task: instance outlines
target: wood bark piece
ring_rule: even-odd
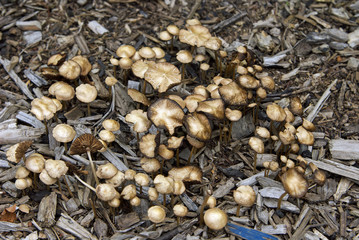
[[[287,201],[282,201],[281,205],[281,209],[287,211],[293,212],[298,214],[300,211],[300,209],[295,205]],[[265,205],[270,208],[274,208],[277,209],[277,205],[278,201],[274,199],[268,198],[264,198],[263,202],[264,204]]]
[[[40,22],[35,20],[36,21],[16,21],[16,25],[19,29],[24,30],[36,31],[41,30],[41,24]]]
[[[48,85],[48,82],[44,79],[36,74],[35,72],[30,69],[26,69],[25,71],[24,69],[24,73],[27,78],[37,86],[40,87],[46,85]]]
[[[234,179],[232,178],[230,178],[224,185],[218,186],[216,190],[213,193],[213,197],[217,198],[221,198],[226,195],[230,193],[231,189],[235,187]]]
[[[329,149],[333,158],[344,160],[358,160],[359,158],[359,141],[357,140],[356,140],[335,139],[329,141]]]
[[[294,240],[297,239],[302,239],[303,234],[307,231],[306,230],[309,220],[312,218],[313,214],[313,212],[310,208],[306,208],[309,210],[305,213],[307,214],[304,216],[301,214],[302,218],[303,217],[300,224],[290,239]]]
[[[96,21],[94,20],[88,23],[88,27],[96,34],[101,35],[108,32],[108,30]]]
[[[33,127],[42,129],[45,128],[45,125],[34,116],[26,113],[22,111],[19,111],[16,116],[17,119],[24,122],[28,123],[28,124],[33,126]]]
[[[104,157],[114,165],[115,165],[117,169],[124,172],[124,171],[128,170],[128,168],[114,153],[109,149],[102,153],[102,154]]]
[[[29,99],[33,100],[34,98],[33,94],[32,94],[28,88],[28,87],[18,76],[15,72],[14,70],[8,70],[11,64],[9,60],[0,56],[0,62],[3,66],[6,71],[20,89]]]
[[[43,198],[40,203],[37,218],[38,221],[42,227],[50,227],[54,225],[56,221],[55,220],[57,201],[57,196],[55,192],[53,192],[48,196]]]
[[[98,238],[89,232],[83,227],[79,224],[73,219],[69,216],[63,213],[62,213],[60,218],[59,219],[56,223],[56,227],[57,226],[63,230],[70,233],[80,239],[84,239],[97,240]]]
[[[33,140],[38,139],[41,135],[45,133],[45,129],[41,129],[29,127],[24,127],[20,129],[10,129],[0,130],[0,144],[14,144],[22,141]]]
[[[264,225],[261,227],[261,231],[268,234],[278,234],[282,235],[287,233],[287,226],[284,224],[278,224],[274,227],[271,225]]]
[[[82,33],[76,35],[75,34],[74,39],[76,43],[79,47],[83,55],[84,54],[90,54],[90,51],[87,44],[85,39]]]
[[[0,232],[6,232],[17,231],[21,231],[32,232],[33,230],[33,228],[28,227],[24,227],[24,224],[22,223],[13,223],[2,221],[0,221]]]

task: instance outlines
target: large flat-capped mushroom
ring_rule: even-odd
[[[139,133],[146,132],[150,127],[152,123],[148,120],[147,115],[147,113],[142,110],[138,109],[139,110],[132,110],[131,113],[127,114],[125,119],[126,121],[134,124],[133,129],[135,132]]]
[[[207,100],[206,99],[206,97],[202,95],[198,94],[191,94],[186,97],[184,101],[187,108],[189,112],[193,112],[196,111],[199,102]]]
[[[220,87],[219,89],[219,93],[222,98],[225,102],[226,103],[230,105],[237,105],[235,106],[243,105],[247,103],[247,95],[248,97],[247,91],[240,87],[237,83],[233,82],[232,82],[228,84]]]
[[[174,65],[170,63],[164,62],[162,63],[157,63],[150,67],[146,72],[144,76],[145,80],[151,84],[154,89],[161,93],[167,91],[168,89],[181,83],[181,74],[178,68]]]
[[[184,125],[187,130],[187,134],[194,138],[195,138],[201,141],[206,141],[210,139],[212,131],[211,125],[207,117],[203,114],[195,112],[195,113],[190,114],[186,115],[183,121]]]
[[[185,43],[192,46],[196,46],[199,47],[204,46],[205,42],[211,37],[211,35],[209,31],[206,27],[199,25],[192,25],[187,27],[188,30],[182,29],[179,32],[179,40],[183,43]]]
[[[203,101],[202,101],[198,103],[198,107],[196,109],[197,112],[201,112],[208,116],[208,117],[213,118],[220,120],[223,120],[225,115],[225,108],[224,103],[222,99],[211,99]]]
[[[181,107],[174,101],[170,99],[158,99],[157,101],[153,103],[149,106],[147,114],[148,114],[148,118],[153,122],[156,127],[161,128],[166,128],[170,134],[171,135],[175,134],[174,133],[175,128],[179,126],[182,126],[182,122],[184,117],[184,113]]]

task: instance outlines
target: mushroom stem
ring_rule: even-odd
[[[68,148],[67,143],[64,143],[65,154],[66,153],[68,152]]]
[[[68,180],[66,175],[64,175],[64,181],[69,193],[72,198],[74,198],[74,196],[68,183]]]
[[[61,194],[62,195],[64,195],[62,191],[61,184],[59,178],[57,178],[58,187]]]
[[[219,127],[220,133],[219,134],[220,138],[219,141],[221,145],[222,142],[223,128],[222,129],[221,123],[219,123]]]
[[[232,136],[231,137],[232,133],[233,122],[231,121],[229,128],[228,136],[227,141],[228,143],[230,141]]]
[[[238,217],[240,212],[240,205],[238,205],[237,208],[236,213],[237,218]]]
[[[91,114],[90,103],[87,103],[87,113],[89,117]]]
[[[163,167],[165,159],[163,157],[162,159],[160,169],[160,174],[163,174]]]
[[[178,168],[180,164],[179,157],[179,148],[177,148],[176,153],[176,160],[177,166]]]
[[[96,192],[96,189],[82,180],[77,174],[74,174],[75,178],[79,181],[85,186],[89,188],[91,190],[95,192]]]
[[[177,216],[177,226],[179,226],[180,222],[180,218],[181,217]]]
[[[254,175],[256,173],[257,159],[257,153],[256,151],[254,156],[253,171]]]
[[[48,130],[47,121],[46,119],[42,120],[44,121],[45,128],[45,132],[47,136],[49,132]]]
[[[109,87],[108,91],[109,93],[109,101],[112,97],[112,87],[113,86]]]
[[[280,210],[281,204],[281,203],[283,199],[287,194],[287,192],[284,192],[280,197],[277,204],[277,209]]]
[[[91,152],[89,151],[87,151],[87,153],[90,163],[91,169],[93,173],[96,184],[96,186],[99,185],[99,181],[97,177],[96,172],[95,166],[92,159]]]
[[[216,50],[215,53],[215,64],[217,72],[219,69],[219,61],[218,57],[219,53],[218,55],[218,50]]]
[[[116,79],[116,65],[113,65],[113,75]]]
[[[208,200],[210,196],[207,193],[202,204],[200,208],[200,226],[203,226],[204,218],[204,209],[207,204]]]
[[[142,87],[142,93],[145,94],[146,92],[146,81],[144,80]]]
[[[185,70],[186,64],[184,63],[182,63],[181,74],[181,80],[183,83],[185,76]]]
[[[139,193],[142,194],[142,185],[140,185],[140,188]]]
[[[193,145],[192,147],[187,163],[188,166],[191,162],[192,155],[195,154],[196,149]]]

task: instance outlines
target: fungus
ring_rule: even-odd
[[[45,168],[49,176],[53,178],[57,179],[66,174],[69,168],[66,165],[64,161],[60,160],[55,160],[49,159],[45,161]]]
[[[25,163],[26,168],[30,171],[34,173],[39,173],[44,169],[45,165],[45,159],[41,154],[37,153],[34,153],[32,154],[26,158]]]
[[[148,194],[150,201],[156,201],[158,198],[158,190],[157,192],[156,188],[150,187],[148,190]]]
[[[233,82],[232,82],[228,84],[220,87],[219,89],[219,93],[222,98],[225,102],[226,103],[230,105],[234,105],[238,106],[243,105],[247,103],[247,91],[240,87],[237,83]]]
[[[204,221],[207,227],[211,229],[216,231],[221,229],[225,227],[227,225],[228,219],[228,218],[225,212],[222,210],[218,208],[212,208],[208,210],[207,210],[204,215]]]
[[[134,184],[130,184],[123,188],[122,192],[121,193],[121,197],[122,195],[125,200],[130,200],[136,196],[136,188]]]
[[[295,97],[291,99],[290,105],[290,109],[293,114],[298,115],[302,115],[303,111],[303,109],[300,98],[299,97]]]
[[[126,58],[130,58],[135,54],[136,50],[133,46],[129,45],[123,45],[119,47],[116,51],[116,55],[121,58],[128,57]]]
[[[117,121],[113,119],[107,119],[102,122],[102,126],[107,130],[113,132],[118,131],[120,128],[120,123]]]
[[[260,83],[258,80],[253,77],[249,75],[241,75],[239,78],[239,82],[241,85],[242,86],[248,89],[255,89],[259,87]]]
[[[118,187],[124,182],[125,178],[125,174],[123,172],[119,171],[117,171],[117,173],[112,177],[108,179],[106,179],[106,183],[112,184],[114,187]]]
[[[32,144],[34,142],[30,141],[22,141],[11,146],[6,152],[6,156],[8,160],[8,161],[16,163],[20,162],[20,160],[24,157],[27,150]]]
[[[47,65],[50,66],[57,66],[64,62],[66,57],[66,54],[64,53],[61,53],[53,55],[48,59]]]
[[[142,192],[142,187],[147,186],[149,185],[150,181],[150,179],[148,175],[144,173],[137,173],[134,177],[135,182],[139,185],[140,185],[140,195]]]
[[[191,63],[193,59],[192,55],[189,51],[185,50],[179,50],[181,51],[177,52],[176,57],[177,60],[182,63],[181,72],[181,80],[183,81],[185,77],[185,70],[186,64]]]
[[[177,167],[179,167],[179,148],[182,144],[183,142],[184,136],[179,137],[171,136],[168,140],[168,148],[171,149],[176,150],[176,157]]]
[[[173,192],[174,180],[170,177],[166,177],[160,174],[158,175],[157,175],[153,181],[155,186],[156,190],[163,195],[163,204],[165,207],[166,203],[166,194],[169,194]]]
[[[188,95],[185,99],[184,102],[186,106],[186,107],[190,113],[196,111],[199,102],[207,100],[206,99],[206,97],[202,95],[198,94],[190,94],[192,95]]]
[[[233,110],[229,108],[226,108],[225,111],[225,115],[226,117],[230,122],[228,137],[228,142],[231,138],[232,132],[233,122],[239,121],[242,117],[242,112],[238,110]]]
[[[240,207],[242,206],[246,207],[250,207],[254,204],[256,199],[256,195],[252,187],[247,185],[241,185],[243,186],[239,186],[233,193],[234,200],[235,200],[238,205],[236,213],[237,218],[238,217],[240,212]]]
[[[117,192],[113,185],[105,183],[101,183],[103,184],[99,184],[96,188],[96,194],[99,199],[103,201],[109,201],[115,198],[117,194]]]
[[[30,172],[28,169],[22,166],[18,167],[20,168],[17,168],[15,175],[15,178],[18,179],[23,179],[27,177],[28,177],[28,176]]]
[[[60,75],[67,79],[71,80],[75,80],[76,79],[80,76],[81,72],[81,68],[79,64],[75,61],[71,60],[67,60],[69,61],[66,61],[60,66],[59,71],[58,69]]]
[[[198,103],[198,107],[196,108],[196,112],[201,112],[205,114],[206,116],[220,120],[223,120],[225,115],[225,110],[224,103],[222,99],[210,99],[208,100],[202,101]]]
[[[156,172],[160,169],[161,165],[159,161],[157,159],[153,158],[141,158],[140,163],[143,170],[148,173],[152,173]]]
[[[46,185],[51,185],[55,183],[56,183],[57,179],[56,178],[52,178],[48,173],[46,170],[47,169],[42,169],[41,173],[39,175],[39,179]]]
[[[204,46],[205,42],[212,36],[207,28],[198,24],[195,25],[186,26],[188,30],[182,29],[179,32],[179,38],[180,42],[185,43],[192,46],[196,46],[199,47]]]
[[[314,144],[314,137],[312,133],[306,130],[303,126],[299,126],[297,129],[296,135],[298,140],[301,144],[307,145],[311,145],[310,146]]]
[[[72,141],[76,135],[76,131],[69,125],[67,124],[59,124],[53,129],[52,134],[56,141],[64,143],[65,151],[66,153],[68,149],[67,147],[67,143]]]
[[[180,105],[180,106],[183,110],[186,106],[185,102],[180,96],[171,94],[172,95],[169,95],[166,97],[174,101],[179,105]]]
[[[303,117],[303,121],[302,126],[307,130],[311,132],[315,131],[315,125],[311,122],[304,118]]]
[[[118,172],[118,169],[111,163],[106,163],[106,164],[98,166],[96,173],[97,177],[101,179],[110,179],[114,177]]]
[[[186,216],[188,212],[188,208],[186,207],[182,204],[177,204],[173,207],[173,211],[174,213],[177,218],[177,227],[180,223],[180,220],[181,218]]]
[[[76,89],[76,96],[78,100],[82,102],[87,103],[88,115],[89,117],[91,113],[90,108],[90,103],[96,99],[97,95],[97,89],[93,86],[89,84],[80,84]]]
[[[115,141],[116,137],[113,132],[112,132],[108,130],[101,130],[99,133],[99,137],[104,141],[108,143],[110,143],[114,141]]]
[[[144,75],[144,79],[152,85],[152,87],[160,93],[165,92],[170,88],[177,85],[181,83],[181,76],[180,72],[177,67],[170,63],[165,62],[163,63],[155,63],[152,67],[148,68]]]
[[[165,211],[162,207],[158,206],[153,206],[149,208],[147,213],[150,221],[156,224],[163,222],[166,216],[166,212]]]
[[[167,174],[175,180],[180,180],[186,182],[201,182],[202,180],[202,172],[198,167],[194,166],[183,166],[185,167],[177,168],[172,168]]]
[[[90,63],[86,57],[82,56],[76,56],[71,59],[73,61],[74,61],[79,64],[81,68],[81,72],[80,74],[81,76],[85,76],[91,71],[92,67],[91,63]]]
[[[134,178],[136,175],[136,171],[132,169],[129,169],[125,171],[125,179],[129,181],[135,180],[134,179]]]
[[[141,103],[146,106],[149,106],[150,104],[150,102],[146,96],[142,93],[135,89],[128,88],[128,92],[127,90],[128,95],[132,98],[132,100],[136,102]]]
[[[74,98],[75,94],[75,92],[74,88],[70,85],[62,81],[60,81],[51,85],[48,91],[50,95],[54,95],[56,98],[57,99],[61,101],[68,101]]]
[[[141,201],[139,197],[136,196],[134,197],[131,199],[130,198],[130,202],[131,206],[134,206],[135,207],[140,205],[141,203]]]
[[[312,171],[314,176],[313,175],[314,181],[315,183],[320,186],[323,186],[326,180],[326,176],[324,172],[324,171],[318,169],[318,168],[315,164],[311,162],[310,164],[309,162],[309,167],[310,167]]]
[[[156,135],[152,134],[145,134],[141,139],[139,143],[139,148],[142,154],[149,158],[154,158],[156,154],[157,145],[156,140]]]
[[[256,137],[251,137],[248,143],[252,149],[253,149],[255,153],[254,156],[253,171],[256,172],[257,158],[257,154],[260,153],[260,154],[264,153],[264,144],[262,140]]]

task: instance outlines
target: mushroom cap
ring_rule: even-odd
[[[291,132],[293,134],[297,133],[296,132],[296,128],[294,126],[287,122],[286,124],[285,122],[284,128]]]
[[[300,148],[300,146],[296,143],[292,143],[291,146],[291,151],[292,153],[296,153],[299,152]]]
[[[162,207],[158,206],[153,206],[148,209],[148,218],[149,218],[151,222],[155,223],[159,223],[163,222],[166,216],[166,212],[165,211]]]
[[[278,105],[274,103],[267,105],[266,113],[267,115],[271,120],[281,122],[285,120],[286,116],[286,114],[283,108]]]
[[[46,104],[42,99],[36,98],[31,102],[31,108],[30,112],[34,114],[35,115],[37,119],[41,120],[41,121],[45,119],[47,120],[51,119],[54,115],[55,112],[51,110],[55,110],[54,109],[52,104],[50,105]],[[56,109],[56,106],[55,107]],[[51,106],[51,109],[50,108]]]
[[[126,57],[130,58],[135,54],[136,50],[133,46],[129,45],[123,45],[119,47],[116,51],[116,55],[121,58]]]
[[[172,94],[169,95],[165,97],[168,98],[174,101],[183,109],[186,107],[185,102],[180,96]]]
[[[150,179],[148,175],[144,173],[137,173],[134,178],[135,181],[138,185],[143,186],[148,186],[150,182]]]
[[[206,99],[206,97],[202,95],[198,94],[191,94],[186,97],[184,101],[187,108],[190,113],[194,112],[197,109],[199,102],[205,101]]]
[[[222,98],[227,104],[232,105],[237,105],[237,106],[246,104],[247,102],[247,91],[240,87],[237,83],[233,82],[232,82],[228,84],[220,87],[219,89],[219,93]]]
[[[111,131],[104,129],[105,130],[101,130],[99,133],[99,137],[104,141],[109,143],[115,141],[116,137]]]
[[[257,135],[263,138],[268,139],[270,138],[270,133],[268,129],[264,127],[257,126],[255,132]]]
[[[255,89],[259,87],[260,83],[258,80],[253,77],[249,75],[242,75],[239,77],[239,81],[241,85],[242,86],[248,89]]]
[[[29,175],[30,171],[26,168],[22,166],[20,166],[16,171],[15,178],[17,179],[21,178],[25,178]]]
[[[140,133],[145,132],[150,128],[152,124],[150,120],[148,120],[147,116],[147,112],[143,112],[143,110],[139,109],[137,110],[133,110],[128,114],[127,114],[125,118],[126,122],[134,123],[133,130],[136,132]]]
[[[53,95],[57,98],[55,99],[66,101],[73,99],[75,95],[75,91],[73,87],[70,85],[62,81],[60,81],[51,85],[48,91],[50,95]]]
[[[209,196],[207,202],[207,206],[210,208],[214,208],[215,207],[217,202],[215,197],[211,196]]]
[[[254,206],[253,205],[255,202],[256,198],[256,194],[252,187],[247,185],[241,185],[233,192],[233,195],[235,202],[241,206],[248,207]]]
[[[163,41],[168,41],[172,39],[172,36],[168,31],[164,30],[166,31],[161,31],[159,34],[159,38]]]
[[[246,68],[243,66],[239,65],[236,70],[237,70],[237,73],[241,74],[239,75],[244,75],[248,74],[248,72],[247,68]]]
[[[145,134],[141,139],[139,143],[139,148],[142,154],[149,158],[154,158],[156,154],[157,143],[156,140],[156,135],[152,134]]]
[[[55,160],[49,159],[45,161],[45,168],[49,176],[53,178],[59,178],[67,173],[68,169],[69,169],[64,161],[60,160]]]
[[[324,171],[318,169],[318,168],[315,164],[311,162],[310,164],[309,162],[309,165],[312,171],[314,176],[314,180],[319,186],[323,186],[326,180],[326,175]]]
[[[125,171],[125,179],[131,181],[129,180],[134,180],[135,174],[136,176],[136,171],[132,169],[129,169]]]
[[[268,76],[266,76],[261,78],[260,79],[260,80],[262,87],[266,89],[266,90],[273,91],[275,87],[275,83],[272,77]]]
[[[241,111],[237,110],[233,110],[229,108],[226,108],[225,110],[225,114],[226,118],[233,122],[236,121],[237,121],[242,118],[242,114],[243,115]]]
[[[186,138],[190,145],[198,149],[202,148],[205,144],[204,142],[196,139],[197,138],[192,137],[189,135],[187,135]]]
[[[184,137],[184,136],[179,137],[173,136],[171,136],[168,140],[167,142],[169,150],[170,149],[175,149],[179,148],[182,144]]]
[[[186,216],[188,212],[188,208],[186,207],[182,204],[177,204],[173,207],[173,211],[176,216],[180,217],[184,217]]]
[[[26,158],[25,163],[26,168],[30,171],[35,173],[39,173],[44,169],[45,165],[45,159],[41,154],[37,153],[34,153],[32,154]]]
[[[103,184],[99,184],[96,188],[96,194],[99,199],[103,201],[109,201],[115,198],[117,194],[117,192],[113,185],[111,184],[105,183],[101,183]]]
[[[50,66],[57,66],[62,63],[65,59],[66,58],[66,54],[64,53],[57,53],[59,54],[55,54],[51,56],[48,60],[47,65]]]
[[[206,60],[207,58],[205,55],[201,54],[197,54],[194,58],[194,60],[198,62],[202,62]]]
[[[151,187],[148,189],[148,193],[150,201],[154,201],[157,200],[159,194],[158,193],[156,189],[156,188]]]
[[[16,179],[15,183],[15,187],[20,190],[23,190],[27,188],[28,186],[29,188],[28,183],[26,180],[27,179],[21,178],[17,179]]]
[[[308,186],[309,186],[307,181],[303,176],[303,175],[298,172],[295,168],[290,168],[280,176],[281,181],[286,192],[291,196],[296,198],[300,198],[304,196],[308,190]]]
[[[198,107],[196,109],[197,112],[201,112],[205,114],[206,116],[214,118],[220,120],[224,119],[225,114],[225,110],[224,101],[221,99],[211,99],[203,101],[202,101],[198,103]]]
[[[211,37],[211,35],[209,31],[206,27],[199,25],[192,25],[187,27],[188,29],[189,30],[181,29],[179,32],[179,38],[180,42],[185,43],[192,46],[196,46],[199,47],[204,46],[205,42]]]
[[[207,227],[213,230],[219,230],[223,228],[227,225],[228,219],[228,218],[225,212],[218,208],[212,208],[208,210],[207,210],[204,215],[204,221]]]
[[[219,50],[220,46],[221,48],[222,42],[218,37],[211,37],[206,41],[204,46],[209,49],[214,50]]]
[[[155,63],[152,67],[148,68],[144,75],[144,79],[151,84],[154,89],[161,93],[167,91],[168,89],[181,83],[181,74],[179,70],[176,66],[172,64],[167,62],[162,62],[164,63]]]
[[[186,188],[183,182],[184,181],[179,180],[175,180],[173,186],[173,194],[176,195],[181,195],[184,191],[185,193]]]
[[[113,177],[106,180],[106,183],[111,184],[115,187],[119,187],[125,179],[125,174],[123,172],[119,171],[117,171],[117,172]]]
[[[183,166],[185,167],[177,168],[172,168],[167,174],[175,180],[180,180],[186,182],[201,182],[202,178],[202,172],[198,167],[194,166]]]
[[[261,98],[261,99],[265,99],[267,97],[267,93],[265,89],[261,87],[259,87],[256,91],[257,96]]]
[[[179,29],[176,25],[168,25],[166,29],[167,29],[167,30],[170,34],[175,36],[178,35],[180,30]]]
[[[89,84],[80,84],[76,89],[76,96],[78,100],[85,103],[89,103],[95,100],[97,96],[97,89],[93,86]]]
[[[140,205],[141,203],[141,201],[139,197],[136,196],[134,197],[131,199],[130,198],[130,202],[131,206],[135,206],[135,207]]]
[[[196,94],[204,96],[207,99],[209,97],[209,93],[206,88],[206,87],[202,85],[200,85],[196,86],[193,90],[193,94],[195,95]]]
[[[172,157],[173,159],[174,153],[174,152],[166,147],[164,144],[162,144],[159,146],[158,153],[162,158],[163,158],[167,160],[171,159]]]
[[[253,150],[257,153],[264,153],[264,144],[262,140],[256,137],[252,137],[250,138],[248,143]]]
[[[119,64],[119,60],[115,58],[112,56],[110,59],[110,63],[115,66],[118,66]]]
[[[146,71],[150,68],[151,65],[148,63],[152,61],[138,60],[136,62],[132,64],[131,68],[134,75],[142,79],[146,76],[145,75]]]
[[[114,131],[118,131],[120,128],[120,123],[117,121],[113,119],[107,119],[102,122],[102,126],[107,130],[114,132]]]
[[[153,103],[149,106],[147,114],[149,119],[153,122],[156,127],[161,128],[166,128],[170,134],[171,135],[173,135],[176,127],[182,126],[182,122],[184,117],[184,113],[182,109],[179,104],[178,104],[174,101],[170,99],[162,98],[164,99],[159,99],[155,102]]]
[[[182,63],[188,63],[192,62],[193,58],[191,53],[189,51],[185,50],[179,50],[181,51],[177,52],[176,57],[177,60]]]
[[[80,65],[81,69],[81,76],[85,76],[91,71],[92,67],[91,63],[89,61],[86,57],[82,56],[76,56],[71,59],[71,60],[76,62]]]
[[[66,143],[72,141],[76,135],[76,131],[70,125],[66,124],[58,124],[52,131],[53,137],[59,142]]]
[[[291,99],[290,105],[290,109],[293,114],[298,115],[302,115],[303,113],[303,109],[300,98],[299,97],[295,97]]]
[[[277,171],[279,167],[279,163],[276,161],[271,161],[269,164],[269,169],[274,172],[275,171]]]
[[[56,183],[57,179],[58,178],[54,178],[50,176],[46,170],[47,169],[43,169],[39,175],[39,179],[45,184],[47,185],[51,185],[55,183]]]
[[[196,113],[191,113],[186,115],[183,122],[184,122],[185,127],[187,130],[187,134],[194,138],[199,140],[202,141],[206,141],[210,139],[212,131],[210,123],[207,117],[203,114],[195,112]]]
[[[119,66],[123,69],[130,69],[133,63],[133,61],[131,59],[127,57],[124,57],[120,59],[119,62]]]
[[[135,89],[128,88],[128,92],[127,90],[128,95],[132,98],[133,101],[141,103],[146,106],[149,106],[150,105],[150,101],[148,99],[144,94],[139,91]]]
[[[221,85],[223,86],[228,84],[232,82],[233,82],[233,80],[229,78],[224,78],[219,75],[215,76],[212,80],[217,86]]]
[[[60,67],[59,70],[59,74],[65,78],[71,80],[73,80],[79,77],[81,73],[81,68],[79,64],[75,61],[71,60],[67,60],[69,61],[65,61]]]
[[[286,112],[286,117],[285,119],[286,123],[290,123],[294,122],[295,118],[293,114],[288,108],[284,108],[285,114]]]
[[[160,174],[159,174],[155,177],[154,181],[155,187],[158,192],[162,194],[169,194],[173,192],[173,190],[174,180],[170,177],[166,177]]]
[[[6,155],[8,161],[16,163],[20,162],[29,147],[31,146],[33,142],[31,141],[23,141],[13,145],[7,150]]]
[[[314,124],[306,119],[304,117],[303,120],[302,126],[307,130],[311,132],[315,131],[315,129],[316,129]]]
[[[154,51],[153,52],[152,48],[148,47],[141,47],[143,48],[139,49],[139,53],[141,57],[148,59],[150,58],[154,58],[156,55]]]
[[[119,207],[121,202],[120,199],[115,197],[116,198],[114,198],[111,200],[107,202],[109,206],[115,208]]]
[[[106,85],[110,86],[110,87],[115,85],[118,81],[115,77],[106,77],[105,82]]]
[[[313,145],[314,143],[314,137],[312,133],[306,130],[303,126],[299,126],[297,129],[296,135],[298,140],[301,144],[309,145]]]
[[[97,177],[101,179],[110,179],[114,177],[118,172],[118,169],[111,163],[108,163],[98,166],[96,173]]]
[[[194,18],[196,19],[187,19],[186,22],[186,27],[194,25],[201,25],[201,23],[198,19]]]
[[[289,131],[291,130],[285,129],[284,130],[279,132],[279,137],[281,141],[284,145],[288,145],[295,141],[295,137],[294,134]]]
[[[121,197],[122,195],[125,200],[129,200],[135,197],[136,195],[136,188],[134,184],[130,184],[123,188],[122,192],[121,193]]]
[[[103,147],[102,143],[91,134],[83,134],[74,140],[69,150],[69,154],[72,155],[85,153],[88,151],[93,152],[91,153],[96,152],[101,149],[103,148]]]
[[[135,53],[131,58],[133,62],[135,62],[142,59],[142,58],[138,51],[135,52]]]
[[[150,173],[157,172],[160,168],[161,164],[160,163],[157,159],[153,158],[141,158],[140,163],[142,168],[145,172]]]
[[[155,57],[158,59],[164,58],[166,53],[165,52],[162,48],[158,47],[153,47],[152,49],[155,53]]]

